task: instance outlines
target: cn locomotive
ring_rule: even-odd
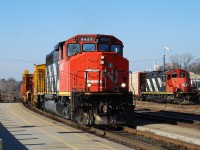
[[[181,69],[173,69],[175,70],[165,71],[160,71],[144,72],[140,72],[130,73],[130,90],[133,91],[135,99],[142,100],[160,102],[174,103],[191,102],[197,102],[199,101],[197,89],[191,85],[191,80],[189,72],[185,70]]]
[[[127,114],[134,110],[134,106],[132,92],[129,91],[129,61],[123,57],[123,42],[111,35],[89,34],[79,34],[65,41],[60,42],[55,46],[53,51],[46,56],[46,64],[36,65],[35,66],[33,77],[33,88],[32,92],[29,92],[29,96],[24,96],[24,103],[29,103],[33,106],[48,112],[77,122],[86,125],[110,125],[125,124]],[[26,72],[22,75],[28,78],[32,76]]]

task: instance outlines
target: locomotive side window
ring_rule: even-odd
[[[152,77],[157,77],[157,74],[155,72],[153,75],[152,73]]]
[[[60,58],[61,59],[65,58],[64,57],[63,53],[63,49],[61,49],[60,55],[61,53]]]
[[[115,52],[121,55],[122,57],[122,53],[123,54],[121,45],[111,45],[111,52]]]
[[[163,75],[161,77],[162,82],[165,82],[166,81],[166,77],[167,76]]]
[[[80,44],[68,44],[68,53],[67,51],[68,56],[70,56],[75,55],[75,54],[80,52]]]
[[[171,78],[171,74],[168,74],[167,77],[168,80],[172,79]]]
[[[96,47],[95,49],[95,44],[83,44],[83,51],[89,52],[90,51],[95,51]]]
[[[185,72],[183,71],[182,70],[180,76],[181,74],[181,78],[184,78],[185,76]]]
[[[200,82],[197,81],[197,87],[200,87]]]
[[[187,71],[186,73],[186,77],[189,78],[190,76],[190,75]]]
[[[109,50],[109,45],[107,44],[98,44],[98,51],[103,52],[108,52]]]

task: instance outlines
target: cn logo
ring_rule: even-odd
[[[61,63],[59,67],[60,67],[60,71],[63,71],[64,69],[64,63]]]
[[[117,83],[118,79],[118,71],[117,70],[113,70],[113,68],[111,71],[107,71],[106,68],[104,71],[103,69],[103,74],[108,75],[108,76],[112,82]]]
[[[64,67],[64,63],[61,63],[59,67],[60,73],[62,75],[63,75]]]

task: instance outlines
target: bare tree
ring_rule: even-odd
[[[192,63],[188,66],[188,70],[195,73],[196,74],[200,74],[200,58],[197,59]]]
[[[8,92],[19,91],[19,84],[15,79],[11,78],[9,78],[6,82],[5,87],[5,91]]]
[[[182,55],[174,54],[176,55],[172,55],[170,56],[171,64],[171,68],[173,69],[177,68],[181,68],[187,70],[188,68],[188,67],[192,61],[193,57],[194,58],[190,53],[186,53]]]
[[[21,83],[16,81],[15,79],[11,78],[7,80],[3,79],[0,79],[0,91],[1,99],[4,100],[11,100],[11,96],[13,99],[14,97],[19,98],[21,96],[20,93],[20,87]]]
[[[183,54],[182,57],[183,65],[183,69],[188,70],[188,66],[189,66],[191,62],[194,57],[195,56],[193,56],[189,53],[185,53],[187,54]]]
[[[181,68],[182,56],[181,55],[175,54],[176,55],[172,55],[170,56],[171,64],[171,69],[180,68]]]
[[[6,80],[4,79],[0,79],[0,90],[1,92],[5,91],[5,87],[4,89],[5,85]]]

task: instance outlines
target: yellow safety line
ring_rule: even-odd
[[[47,121],[40,118],[36,115],[30,112],[29,111],[29,110],[23,108],[23,110],[28,112],[29,114],[37,119],[42,121],[48,124],[49,125],[55,125],[52,123]],[[114,148],[109,146],[102,143],[96,142],[94,142],[105,147],[112,150],[117,150]],[[77,136],[84,139],[89,140],[90,140],[90,139],[86,137],[79,134],[74,134]],[[56,126],[54,127],[59,128],[66,131],[70,131],[65,128],[61,126]],[[22,109],[22,105],[21,107],[22,104],[18,105],[20,106],[20,109]]]
[[[65,141],[62,140],[57,137],[50,134],[43,130],[38,128],[39,127],[35,127],[35,129],[41,132],[42,132],[47,135],[62,143],[67,146],[75,150],[77,150],[79,149],[70,144]],[[21,120],[25,123],[29,125],[34,125],[32,124],[28,121],[24,119],[10,110],[9,107],[10,104],[7,105],[7,110],[15,116]]]

